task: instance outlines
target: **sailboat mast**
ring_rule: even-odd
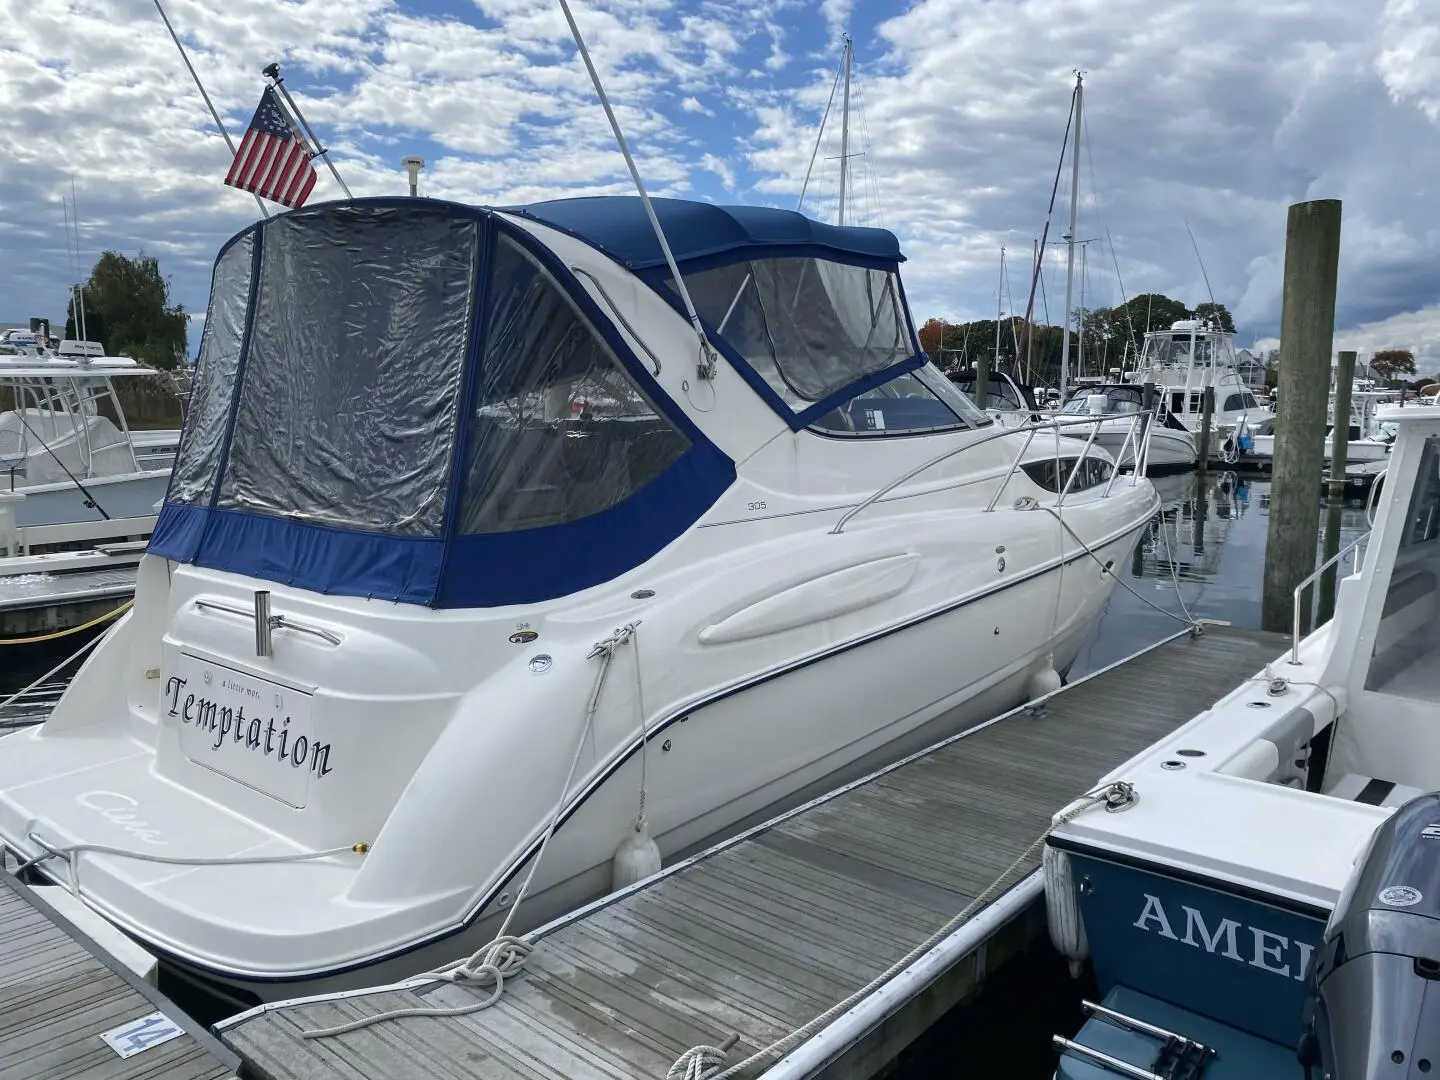
[[[994,356],[991,367],[992,371],[999,372],[1000,366],[1001,322],[1003,297],[1005,254],[1005,249],[1003,245],[1000,254],[1000,276],[997,288],[997,312]]]
[[[842,104],[842,121],[840,159],[838,224],[843,226],[845,222],[846,200],[847,195],[849,120],[852,44],[850,37],[846,35],[844,42],[844,86]]]
[[[1078,314],[1077,319],[1076,372],[1077,378],[1083,374],[1083,346],[1085,307],[1085,289],[1086,279],[1088,244],[1083,244],[1081,248],[1081,267]]]
[[[1025,377],[1027,385],[1033,385],[1033,368],[1032,364],[1033,344],[1033,335],[1031,323],[1035,285],[1032,279],[1031,297],[1028,303],[1024,326],[1025,356]],[[1038,267],[1040,260],[1040,250],[1039,239],[1035,238],[1032,242],[1033,247],[1032,256],[1032,267]]]
[[[1072,310],[1074,267],[1078,203],[1078,186],[1080,170],[1080,141],[1083,112],[1083,76],[1077,71],[1076,76],[1074,124],[1073,128],[1072,169],[1069,229],[1067,237],[1067,258],[1065,320],[1063,334],[1059,392],[1063,403],[1066,394],[1069,372],[1069,345]]]

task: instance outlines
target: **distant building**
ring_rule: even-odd
[[[1252,354],[1249,350],[1241,349],[1235,353],[1235,364],[1237,372],[1242,380],[1251,391],[1265,388],[1268,369],[1266,363]]]

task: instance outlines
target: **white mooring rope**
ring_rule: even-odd
[[[533,949],[530,943],[507,932],[526,895],[564,810],[578,763],[591,732],[601,693],[615,650],[637,637],[638,620],[616,630],[607,638],[595,644],[586,659],[600,657],[601,661],[588,701],[585,716],[568,771],[541,842],[530,868],[495,938],[466,958],[415,977],[491,989],[486,997],[461,1006],[417,1006],[391,1010],[330,1027],[303,1031],[302,1038],[315,1039],[345,1034],[386,1020],[410,1017],[457,1017],[486,1009],[501,999],[505,980],[521,971]],[[640,811],[643,817],[643,786]]]
[[[1115,572],[1112,565],[1107,565],[1052,507],[1048,506],[1039,507],[1049,512],[1096,563],[1119,584],[1137,598],[1161,614],[1186,624],[1191,630],[1192,634],[1198,636],[1204,632],[1204,624],[1189,614],[1188,609],[1184,616],[1168,610],[1155,603],[1132,587],[1121,574]],[[1182,597],[1180,601],[1183,610],[1185,606]],[[1163,530],[1164,524],[1162,515],[1161,525]],[[1178,580],[1176,585],[1178,594]]]
[[[1002,891],[1011,875],[1039,849],[1054,830],[1098,804],[1129,805],[1139,799],[1131,784],[1116,782],[1087,793],[1060,814],[992,883],[946,923],[858,990],[808,1022],[741,1061],[721,1071],[726,1051],[710,1046],[696,1046],[682,1054],[667,1072],[666,1080],[727,1080],[750,1067],[782,1052],[797,1042],[814,1034],[922,957],[987,905]]]

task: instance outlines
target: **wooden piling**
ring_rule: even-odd
[[[1341,225],[1340,200],[1318,200],[1291,205],[1288,216],[1281,323],[1281,356],[1275,447],[1262,596],[1262,628],[1285,633],[1292,629],[1294,589],[1312,572],[1316,561],[1315,540],[1317,535]]]
[[[1214,386],[1207,386],[1204,391],[1203,398],[1202,416],[1198,460],[1198,467],[1203,472],[1207,470],[1209,461],[1214,407]]]
[[[990,369],[990,358],[982,353],[975,362],[975,372],[976,380],[975,384],[974,401],[977,406],[982,409],[986,408],[988,397],[988,381]]]
[[[1346,472],[1352,384],[1356,362],[1356,352],[1342,350],[1338,355],[1334,394],[1332,451],[1323,554],[1327,563],[1339,552],[1344,497],[1346,488]],[[1317,625],[1326,622],[1333,616],[1336,582],[1336,567],[1332,566],[1323,573],[1319,586]]]
[[[1340,351],[1338,355],[1338,361],[1335,378],[1335,391],[1332,421],[1334,430],[1329,489],[1330,500],[1343,499],[1344,494],[1350,420],[1352,387],[1357,354],[1353,351]],[[1330,553],[1327,546],[1327,558]]]

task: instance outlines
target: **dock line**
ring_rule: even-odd
[[[1132,785],[1123,781],[1116,781],[1092,790],[1055,816],[1050,825],[1037,836],[990,885],[941,927],[861,988],[823,1013],[747,1058],[720,1071],[717,1067],[724,1062],[722,1053],[716,1061],[716,1047],[695,1046],[680,1056],[667,1072],[666,1080],[725,1080],[768,1058],[799,1040],[813,1035],[930,952],[1009,887],[1002,888],[1010,876],[1040,849],[1054,830],[1098,805],[1129,805],[1138,798]]]
[[[123,603],[116,608],[84,623],[67,629],[30,636],[9,638],[0,638],[0,647],[14,645],[34,644],[58,639],[85,631],[120,615],[134,605],[132,599]]]

